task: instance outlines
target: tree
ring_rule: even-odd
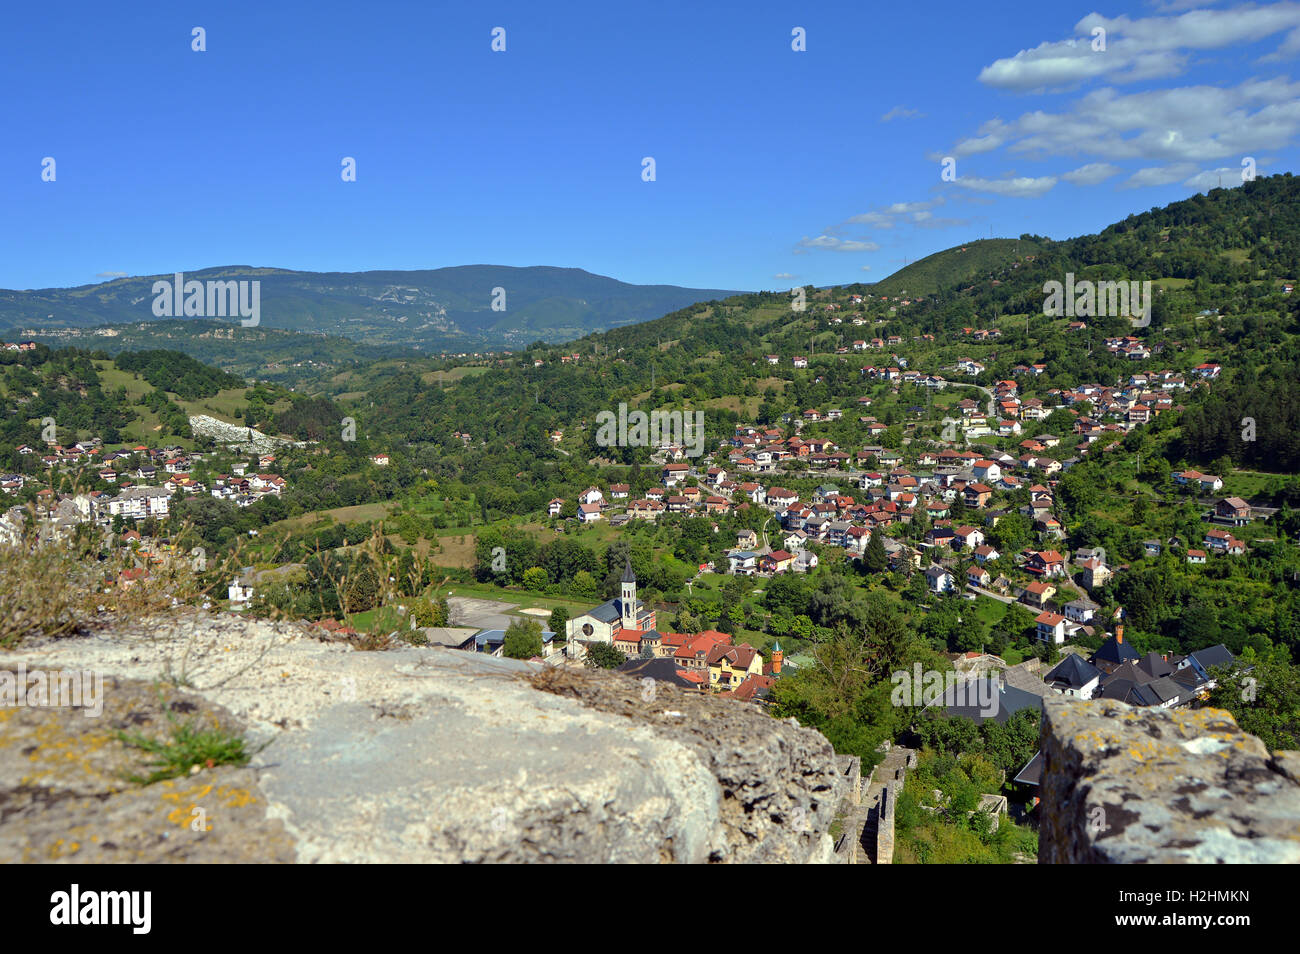
[[[576,573],[571,582],[570,587],[572,594],[580,598],[593,599],[597,597],[597,584],[595,578],[586,569]]]
[[[555,633],[558,637],[563,638],[566,631],[566,625],[570,617],[569,611],[564,606],[560,606],[553,609],[549,619],[550,630]]]
[[[623,653],[610,644],[606,643],[592,643],[587,646],[584,664],[589,669],[614,669],[626,662],[627,660]]]
[[[506,657],[516,659],[529,659],[543,654],[542,625],[535,620],[514,620],[505,631],[503,653]]]
[[[1035,618],[1025,606],[1017,602],[1008,603],[998,626],[999,630],[1014,640],[1021,638],[1031,629],[1035,627]]]
[[[1227,710],[1243,730],[1257,736],[1272,751],[1300,748],[1300,668],[1286,659],[1285,651],[1280,650],[1257,660],[1252,650],[1247,649],[1238,662],[1244,665],[1254,664],[1254,669],[1247,673],[1234,673],[1225,668],[1210,673],[1219,681],[1217,687],[1211,691],[1209,705]]]
[[[446,605],[444,600],[440,600],[436,603],[427,597],[421,597],[413,603],[410,612],[410,617],[418,627],[433,627],[446,625]]]
[[[347,582],[347,611],[351,613],[368,611],[378,604],[380,587],[378,575],[368,560],[353,568]]]
[[[871,532],[870,538],[862,559],[862,566],[868,574],[877,574],[883,572],[889,563],[883,543],[882,531],[876,529]]]
[[[549,578],[546,570],[540,567],[531,567],[524,572],[522,580],[524,587],[532,591],[539,591],[545,588],[549,582]]]

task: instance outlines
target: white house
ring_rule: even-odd
[[[253,599],[254,589],[249,579],[234,579],[228,586],[228,598],[233,608],[243,608]]]
[[[1041,641],[1059,645],[1065,642],[1065,630],[1066,618],[1058,614],[1045,611],[1036,618],[1037,628],[1037,638]]]
[[[951,592],[955,590],[955,578],[945,567],[935,565],[930,567],[926,571],[927,586],[933,593],[940,594]]]

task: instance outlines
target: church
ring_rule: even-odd
[[[636,595],[637,581],[629,560],[620,582],[620,595],[568,621],[566,625],[566,634],[569,644],[569,655],[575,657],[582,655],[581,644],[594,643],[614,644],[615,639],[639,638],[640,634],[656,629],[656,611],[639,604]]]

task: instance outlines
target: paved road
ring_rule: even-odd
[[[512,615],[516,609],[514,604],[477,598],[453,596],[448,598],[449,624],[454,626],[477,627],[481,629],[506,629],[516,617]]]
[[[970,583],[965,584],[968,589],[985,596],[1006,604],[1016,603],[1020,601],[1013,597],[1003,596],[992,591],[987,590]]]

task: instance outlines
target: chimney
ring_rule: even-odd
[[[1123,634],[1124,628],[1122,624],[1118,626],[1117,624],[1115,637],[1117,644],[1122,644],[1123,640]]]

